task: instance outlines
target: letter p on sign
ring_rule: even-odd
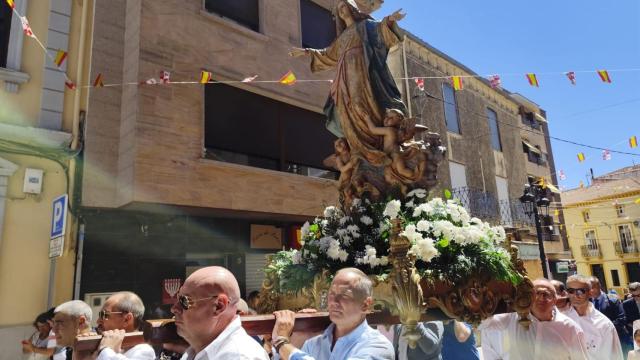
[[[52,222],[50,238],[53,239],[59,237],[64,236],[66,224],[68,196],[69,195],[65,194],[60,196],[53,200],[53,204]]]

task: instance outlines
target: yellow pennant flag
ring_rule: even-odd
[[[607,83],[611,83],[611,79],[607,71],[605,70],[598,70],[597,72],[599,76],[602,81]]]
[[[539,87],[539,83],[535,74],[533,73],[529,73],[527,74],[526,75],[527,79],[530,85],[535,87]]]
[[[58,50],[55,57],[54,62],[58,68],[59,67],[60,67],[67,57],[67,52],[66,52],[62,50]]]
[[[203,84],[205,84],[211,81],[212,77],[212,73],[207,71],[201,71],[200,83]]]
[[[640,206],[640,198],[639,198],[635,200],[634,203],[639,204]]]
[[[296,81],[297,80],[295,75],[291,70],[284,74],[279,81],[281,84],[288,85],[293,85]]]
[[[10,8],[14,9],[15,7],[14,0],[6,0],[7,3]]]
[[[629,140],[629,144],[631,148],[636,148],[638,145],[638,141],[636,136],[634,134]]]
[[[555,217],[559,216],[560,213],[558,209],[554,210],[554,216],[557,216]]]
[[[463,89],[463,81],[462,77],[458,76],[452,76],[451,79],[451,83],[454,90],[458,91]]]
[[[585,156],[584,153],[581,152],[577,154],[577,155],[579,162],[583,162],[585,160]]]

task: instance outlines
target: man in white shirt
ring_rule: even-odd
[[[519,323],[519,314],[513,313],[496,315],[482,322],[481,327],[483,360],[513,360],[536,359],[555,360],[578,359],[582,360],[587,358],[586,351],[583,340],[584,335],[581,329],[571,320],[555,308],[556,292],[554,287],[547,279],[540,279],[533,282],[534,288],[534,297],[529,318],[531,322],[528,329]]]
[[[137,331],[142,329],[145,308],[141,299],[135,293],[123,291],[115,294],[109,297],[103,305],[102,309],[99,313],[98,324],[98,331],[103,337],[99,346],[97,360],[155,360],[155,352],[151,346],[145,343],[139,344],[127,349],[122,349],[122,342],[126,333]]]
[[[76,337],[80,335],[88,335],[91,331],[91,327],[92,311],[88,304],[80,300],[74,300],[63,303],[54,309],[53,328],[55,335],[56,345],[67,348],[64,353],[67,359],[71,359],[72,347],[75,345]]]
[[[614,360],[623,359],[623,355],[620,342],[617,333],[613,324],[606,316],[594,308],[593,304],[589,300],[589,295],[591,287],[591,283],[589,278],[579,275],[572,275],[567,280],[567,290],[572,306],[565,314],[577,323],[584,330],[585,342],[588,359],[599,360],[605,359],[610,360]]]
[[[181,360],[269,360],[268,355],[258,342],[251,338],[242,327],[240,319],[237,314],[237,304],[240,297],[240,290],[237,281],[231,272],[221,267],[214,266],[200,269],[187,278],[177,295],[178,301],[172,306],[171,310],[175,317],[178,334],[186,340],[190,345]]]
[[[569,310],[571,306],[565,284],[557,280],[551,280],[550,282],[554,287],[556,291],[557,298],[556,303],[556,308],[564,313]]]

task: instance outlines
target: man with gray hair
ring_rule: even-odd
[[[124,291],[110,296],[105,302],[101,310],[97,321],[98,325],[98,332],[102,335],[102,339],[97,351],[97,360],[124,360],[128,359],[143,360],[151,360],[155,359],[155,353],[152,347],[145,343],[139,344],[127,349],[122,349],[122,343],[126,333],[137,331],[142,329],[145,308],[143,303],[139,296],[132,292]]]
[[[80,335],[85,335],[90,333],[91,329],[90,325],[92,317],[92,311],[88,304],[79,300],[73,300],[64,303],[55,308],[53,320],[53,329],[55,333],[56,341],[57,346],[71,348],[75,345],[76,336]],[[67,359],[71,359],[71,351],[67,351]]]
[[[366,316],[373,303],[372,292],[372,282],[361,270],[354,268],[346,268],[338,271],[330,286],[328,297],[329,316],[332,323],[323,333],[306,341],[300,350],[291,344],[289,338],[294,327],[295,315],[291,310],[275,311],[276,322],[272,334],[274,354],[285,360],[363,359],[394,360],[395,354],[391,342],[383,335],[369,326],[366,320]]]

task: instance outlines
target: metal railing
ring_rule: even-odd
[[[602,257],[601,249],[597,246],[583,245],[581,247],[582,256],[586,258]]]
[[[525,214],[523,206],[519,199],[499,200],[491,193],[477,189],[466,187],[462,187],[452,189],[452,197],[459,200],[472,217],[477,217],[492,224],[516,227],[527,226],[535,226],[533,218]]]
[[[635,254],[640,253],[637,244],[635,240],[630,240],[632,241],[618,241],[614,242],[614,245],[615,251],[617,255],[630,254]]]

